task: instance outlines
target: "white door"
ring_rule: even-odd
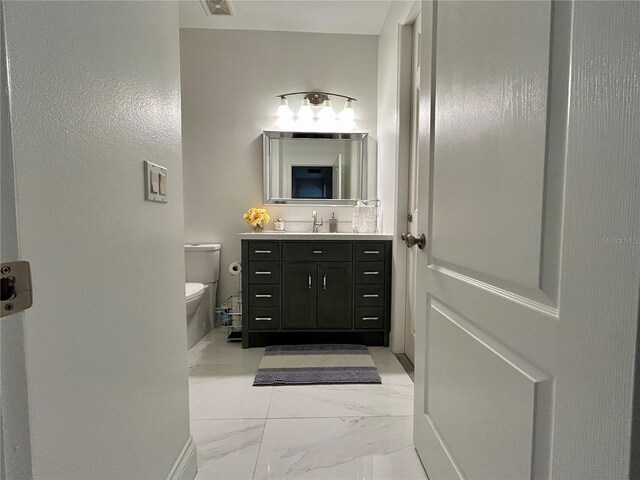
[[[419,13],[412,27],[412,38],[411,87],[411,127],[410,144],[408,194],[407,234],[416,237],[419,233],[418,196],[419,187],[418,164],[419,147],[418,142],[418,112],[420,93],[420,48],[421,26],[421,14]],[[412,248],[407,252],[406,260],[405,337],[405,354],[411,363],[415,364],[415,333],[414,320],[416,300],[416,264],[417,256],[416,249]]]
[[[640,3],[577,2],[478,2],[424,2],[422,12],[422,65],[420,114],[419,224],[427,236],[426,249],[417,252],[415,443],[430,479],[628,479],[630,425],[639,282],[638,223],[640,216],[638,148],[638,82]]]

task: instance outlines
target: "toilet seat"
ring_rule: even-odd
[[[205,289],[205,285],[201,283],[185,283],[185,296],[187,301],[194,299],[200,296],[204,293]]]

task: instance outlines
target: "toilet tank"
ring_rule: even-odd
[[[219,278],[219,270],[221,245],[212,243],[195,243],[191,244],[185,244],[185,282],[202,283],[206,284],[217,282]]]

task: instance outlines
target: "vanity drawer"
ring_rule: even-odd
[[[248,247],[249,259],[255,261],[277,261],[279,258],[279,242],[249,242]]]
[[[384,307],[357,307],[354,325],[356,329],[380,329],[384,327]]]
[[[356,243],[355,247],[356,255],[356,261],[385,261],[385,245],[381,243]]]
[[[249,329],[254,330],[278,330],[280,322],[279,319],[279,307],[250,307]]]
[[[382,284],[378,285],[356,285],[356,297],[355,306],[384,306],[385,285]]]
[[[251,306],[278,306],[280,298],[280,289],[279,285],[260,284],[250,285],[250,289],[249,301]]]
[[[249,279],[251,284],[277,284],[279,281],[279,262],[249,262]]]
[[[283,260],[296,262],[311,261],[330,261],[335,262],[348,261],[352,261],[353,255],[353,248],[352,243],[336,242],[317,242],[295,242],[283,244]]]
[[[385,280],[384,268],[385,266],[384,262],[358,262],[356,265],[356,284],[384,284]]]

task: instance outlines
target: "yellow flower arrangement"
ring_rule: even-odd
[[[270,218],[266,210],[262,208],[251,208],[245,212],[244,217],[245,221],[252,227],[254,231],[261,231],[264,227],[264,223],[269,222]]]

